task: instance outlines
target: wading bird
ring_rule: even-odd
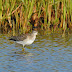
[[[39,33],[36,31],[32,31],[32,33],[24,34],[17,36],[13,36],[8,40],[12,40],[17,42],[18,43],[23,45],[22,51],[25,51],[25,45],[29,45],[33,43],[36,38],[36,35]]]

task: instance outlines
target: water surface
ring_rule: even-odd
[[[31,45],[25,47],[25,52],[22,52],[22,45],[16,44],[15,42],[8,40],[8,34],[0,34],[0,72],[72,72],[72,34],[68,35],[62,36],[62,34],[54,33],[46,35],[41,35],[39,34],[36,39],[34,43]]]

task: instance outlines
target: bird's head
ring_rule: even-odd
[[[33,34],[36,35],[38,34],[38,31],[32,31]]]

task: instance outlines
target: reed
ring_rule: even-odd
[[[70,10],[71,22],[72,24],[72,0],[69,0]]]
[[[61,29],[62,30],[65,32],[67,29],[71,29],[72,23],[72,6],[71,8],[72,4],[72,0],[1,0],[0,5],[0,17],[1,19],[2,17],[1,22],[5,24],[0,25],[4,28],[4,26],[6,26],[5,29],[6,27],[11,29],[15,34],[15,31],[20,31],[24,32],[24,33],[29,31],[30,30],[34,27],[38,27],[45,30],[52,31],[56,31],[57,29],[57,31]],[[7,24],[5,23],[8,22]]]
[[[2,0],[0,0],[0,32],[1,30],[1,25],[2,13]]]
[[[63,20],[64,18],[63,22],[63,26],[64,32],[66,29],[65,24],[67,23],[65,22],[66,16],[66,3],[65,5],[66,0],[64,0],[63,12]]]
[[[0,0],[0,20],[2,17],[2,0]]]

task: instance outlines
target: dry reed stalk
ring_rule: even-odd
[[[15,36],[15,24],[13,19],[13,36]]]
[[[48,3],[48,26],[50,26],[51,18],[51,13],[52,5],[49,5]]]
[[[2,18],[2,0],[0,0],[0,19],[3,19]],[[0,21],[1,21],[2,20],[0,20]]]
[[[62,29],[63,25],[63,2],[60,3],[62,3],[61,8],[61,21],[60,26]]]

